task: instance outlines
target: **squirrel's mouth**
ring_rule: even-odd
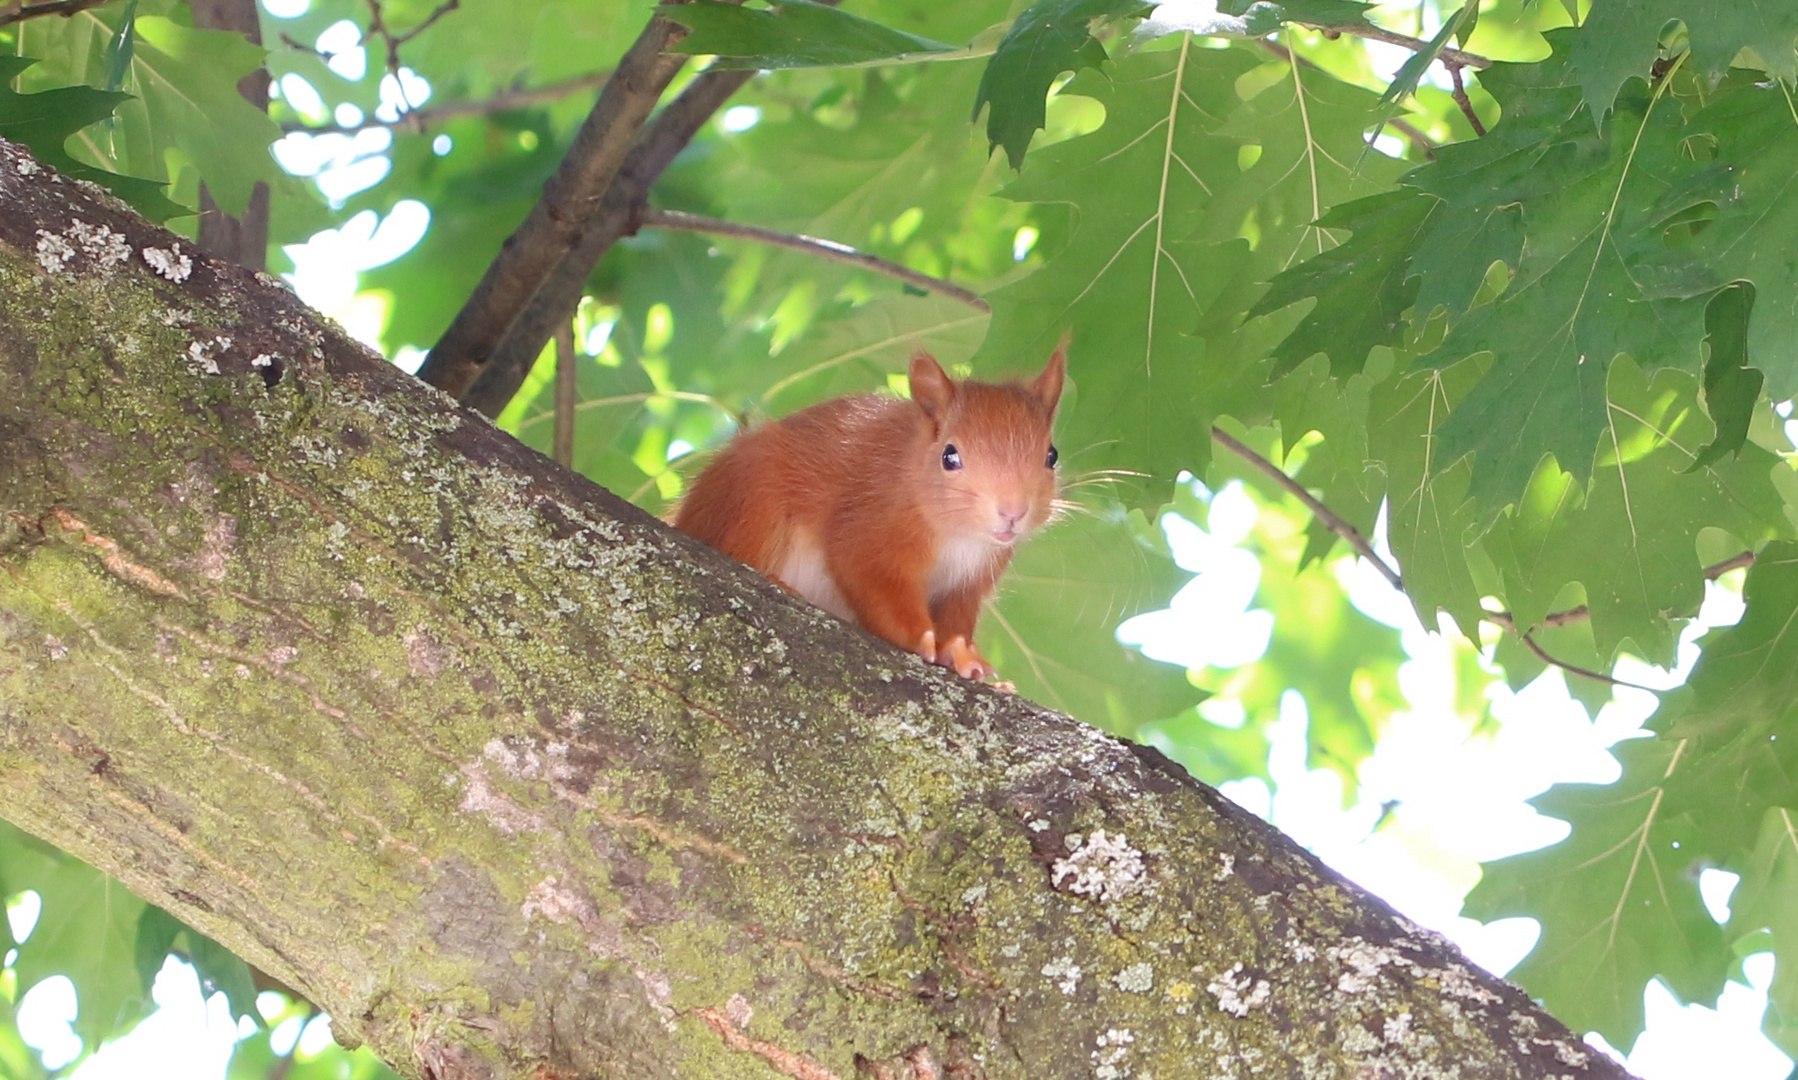
[[[1006,529],[996,530],[991,533],[992,538],[999,543],[1004,545],[1008,545],[1014,542],[1020,535],[1018,531],[1008,528]]]

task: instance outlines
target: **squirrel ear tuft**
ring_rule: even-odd
[[[1069,329],[1064,333],[1044,370],[1030,385],[1031,392],[1040,400],[1052,416],[1055,412],[1064,387],[1066,368],[1066,356],[1072,333]]]
[[[920,351],[911,359],[908,375],[912,399],[933,422],[940,422],[956,394],[956,388],[954,383],[930,354]]]

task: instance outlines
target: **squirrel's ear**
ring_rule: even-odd
[[[1043,372],[1030,385],[1031,391],[1052,415],[1056,412],[1065,381],[1067,349],[1071,338],[1071,330],[1065,331]]]
[[[930,354],[920,351],[911,359],[908,375],[912,399],[933,422],[940,422],[957,392],[954,383]]]

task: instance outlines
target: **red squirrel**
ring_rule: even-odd
[[[1041,374],[1028,383],[954,382],[928,353],[919,352],[909,363],[910,400],[871,394],[844,396],[738,433],[700,474],[675,511],[674,526],[752,567],[818,606],[968,679],[988,679],[995,671],[973,644],[977,618],[1019,542],[1050,519],[1058,489],[1057,456],[1050,434],[1065,380],[1065,337]]]

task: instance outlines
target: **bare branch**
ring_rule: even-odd
[[[573,324],[565,322],[555,335],[556,355],[554,406],[554,425],[552,433],[552,459],[565,466],[572,465],[575,412],[578,396],[576,379],[577,363],[573,337]]]
[[[1516,636],[1523,645],[1543,662],[1566,672],[1606,684],[1659,693],[1655,688],[1615,677],[1558,659],[1546,651],[1533,637],[1534,629],[1519,631],[1515,621],[1508,612],[1487,612],[1484,618]],[[1545,617],[1540,625],[1557,626],[1582,621],[1590,616],[1585,604],[1569,611],[1553,613]]]
[[[1400,573],[1382,558],[1356,528],[1331,510],[1308,492],[1305,488],[1276,465],[1215,425],[1212,430],[1213,439],[1232,451],[1272,479],[1301,502],[1328,528],[1349,543],[1361,556],[1369,561],[1394,588],[1403,591],[1404,585]]]
[[[983,312],[990,312],[990,305],[977,294],[965,288],[834,241],[726,221],[721,219],[678,211],[647,209],[640,214],[640,223],[648,227],[695,232],[746,239],[799,251],[829,260],[860,267],[903,281],[920,289],[952,298]]]
[[[351,134],[368,128],[385,127],[422,133],[432,124],[463,116],[496,114],[555,100],[603,85],[612,73],[608,70],[591,73],[560,82],[537,87],[519,88],[503,91],[481,100],[447,102],[403,113],[396,120],[388,121],[373,118],[356,125],[328,124],[315,126],[291,122],[282,126],[287,131],[314,134],[339,133]]]
[[[1703,568],[1702,575],[1705,580],[1714,581],[1733,570],[1752,566],[1757,561],[1754,551],[1745,551],[1727,559]],[[1583,604],[1570,609],[1548,613],[1532,628],[1564,626],[1587,620],[1590,616],[1589,608]],[[1489,620],[1508,629],[1514,630],[1513,619],[1509,612],[1494,612],[1488,614]]]
[[[465,403],[489,416],[496,416],[514,395],[557,326],[573,318],[587,280],[599,260],[618,238],[628,233],[650,187],[724,101],[753,77],[754,71],[713,71],[699,75],[643,128],[597,210],[585,224],[577,245],[563,256],[496,344],[477,378],[464,396]]]
[[[411,41],[445,15],[459,7],[460,0],[445,0],[422,21],[410,30],[397,35],[386,26],[381,0],[366,0],[370,13],[369,36],[381,38],[385,44],[385,63],[387,71],[399,82],[400,57],[399,52],[401,45]],[[410,112],[410,107],[403,84],[397,87],[402,104]]]
[[[1730,558],[1703,568],[1703,575],[1706,580],[1716,580],[1733,569],[1751,567],[1756,561],[1756,554],[1752,551],[1744,551]]]
[[[510,327],[555,268],[579,242],[621,168],[640,128],[686,57],[665,52],[685,31],[658,13],[651,20],[621,60],[538,203],[506,243],[418,373],[420,378],[457,398],[466,393]]]
[[[1477,135],[1482,136],[1486,135],[1486,129],[1476,113],[1466,92],[1460,66],[1450,65],[1448,67],[1453,86],[1452,96]]]
[[[0,6],[0,28],[31,19],[52,15],[66,17],[109,3],[114,0],[50,0],[44,3],[26,4],[21,0],[13,0]]]
[[[1403,34],[1370,24],[1358,27],[1324,26],[1303,23],[1300,19],[1301,25],[1309,25],[1331,37],[1347,34],[1400,46],[1415,52],[1422,52],[1428,49],[1431,43],[1423,39]],[[1490,67],[1493,61],[1486,57],[1445,46],[1438,55],[1438,59],[1450,68],[1467,67],[1482,69]]]

